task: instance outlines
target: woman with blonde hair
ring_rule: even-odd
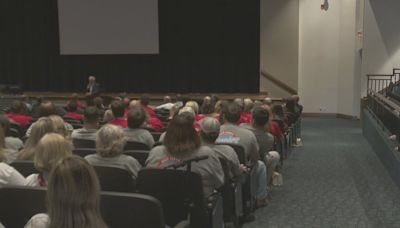
[[[89,228],[108,228],[101,216],[100,209],[100,187],[97,175],[92,167],[83,158],[72,155],[61,160],[54,168],[50,174],[47,193],[47,214],[38,214],[32,217],[25,226],[27,228]]]
[[[32,174],[26,178],[28,186],[43,187],[47,186],[48,176],[53,167],[61,160],[69,155],[72,155],[72,144],[59,134],[55,133],[49,133],[42,137],[35,149],[34,164],[35,168],[41,173],[36,174]]]
[[[56,115],[50,115],[49,117],[52,122],[54,128],[54,132],[59,134],[66,138],[69,138],[70,134],[71,136],[72,131],[68,130],[64,121],[60,116]]]
[[[0,125],[0,184],[21,185],[25,185],[26,181],[24,177],[16,170],[15,169],[4,162],[3,162],[6,157],[6,151],[4,148],[4,141],[5,135],[2,127]]]
[[[23,151],[22,149],[17,159],[20,160],[33,160],[34,156],[35,147],[36,147],[40,140],[45,134],[55,132],[55,130],[52,122],[50,118],[48,117],[40,117],[32,126],[30,135],[25,143]]]
[[[123,129],[116,125],[106,124],[97,132],[96,139],[96,149],[97,153],[86,156],[85,158],[90,164],[95,165],[111,165],[119,167],[126,170],[136,179],[138,173],[141,168],[140,163],[134,158],[130,156],[123,154],[125,144],[124,133]]]

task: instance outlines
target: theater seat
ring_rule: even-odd
[[[102,192],[103,191],[123,192],[134,193],[136,189],[136,182],[133,178],[131,174],[126,170],[115,166],[109,165],[93,165],[94,168],[99,178]]]
[[[127,141],[124,148],[125,151],[130,150],[146,150],[148,151],[152,148],[149,148],[149,146],[143,143],[134,141]]]
[[[161,204],[158,200],[150,196],[140,194],[124,193],[102,192],[100,208],[103,218],[107,225],[111,228],[165,228]],[[25,187],[21,186],[5,186],[0,185],[0,220],[5,227],[16,228],[23,227],[32,216],[38,213],[46,213],[46,208],[45,203],[46,189],[42,188]]]
[[[96,148],[95,142],[94,140],[86,139],[81,139],[73,138],[72,141],[75,148]]]
[[[242,164],[246,164],[248,159],[246,158],[245,153],[245,149],[242,145],[238,144],[230,143],[217,143],[220,145],[227,145],[233,148],[237,155],[240,163]]]
[[[145,150],[127,150],[129,151],[124,151],[124,154],[131,156],[137,160],[144,168],[145,164],[145,163],[149,155],[149,151]]]
[[[24,176],[26,177],[30,175],[35,173],[39,173],[35,167],[33,161],[28,161],[16,160],[9,165],[13,167]]]
[[[81,157],[84,157],[91,154],[95,154],[96,153],[96,149],[88,148],[76,148],[74,149],[73,150],[73,154],[77,155]]]

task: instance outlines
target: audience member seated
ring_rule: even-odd
[[[28,186],[41,187],[46,187],[48,182],[48,177],[50,172],[61,160],[69,155],[72,155],[72,144],[59,134],[53,133],[49,133],[42,137],[35,149],[34,164],[35,168],[41,173],[36,174],[32,174],[26,178]]]
[[[297,107],[294,98],[291,97],[287,99],[285,109],[288,120],[288,126],[290,126],[295,123],[300,116],[301,115],[300,111]]]
[[[246,98],[245,100],[244,98],[244,107],[243,112],[241,117],[245,123],[251,124],[252,120],[252,111],[254,107],[255,104],[254,103],[250,98]]]
[[[173,118],[167,130],[164,141],[164,145],[156,147],[152,149],[146,162],[147,167],[161,168],[165,168],[171,165],[178,164],[182,161],[202,156],[208,156],[207,159],[192,163],[191,171],[197,173],[202,177],[203,189],[205,196],[209,196],[216,189],[222,186],[224,181],[224,174],[219,159],[209,147],[201,146],[201,141],[193,126],[193,119],[189,118],[189,115],[179,114]]]
[[[170,96],[164,96],[163,101],[163,103],[155,108],[157,109],[161,109],[170,110],[174,105],[174,103],[172,103],[172,100]]]
[[[38,214],[33,216],[26,225],[25,228],[71,227],[100,228],[104,228],[108,227],[102,219],[100,211],[100,187],[98,178],[93,168],[83,159],[77,156],[69,156],[57,164],[50,174],[47,193],[47,214]]]
[[[125,110],[122,102],[118,100],[114,100],[111,104],[111,108],[113,116],[113,119],[112,119],[106,123],[119,126],[125,129],[127,126],[127,121],[124,115]]]
[[[82,122],[83,118],[83,115],[79,114],[78,111],[78,107],[76,102],[72,101],[70,101],[67,106],[67,108],[68,112],[64,115],[64,118],[69,118],[77,121]]]
[[[207,96],[203,99],[203,103],[201,107],[201,113],[206,117],[213,117],[214,115],[215,108],[215,104],[212,104],[211,101],[211,97]]]
[[[52,122],[54,128],[54,132],[61,135],[62,136],[69,139],[73,129],[71,129],[67,127],[67,123],[65,122],[64,121],[60,116],[56,115],[50,115],[49,117]]]
[[[83,122],[84,120],[83,128],[77,129],[76,129],[72,132],[71,137],[73,139],[86,139],[95,140],[96,138],[96,134],[99,127],[99,113],[97,108],[93,106],[90,106],[84,109],[84,117]]]
[[[18,155],[18,152],[19,151],[6,148],[6,143],[5,138],[6,140],[4,128],[0,125],[0,150],[4,157],[3,157],[2,161],[8,164],[12,163],[16,159]]]
[[[98,131],[96,138],[96,154],[89,155],[84,158],[92,165],[112,165],[127,170],[131,174],[133,178],[136,178],[139,170],[142,168],[140,164],[135,158],[123,154],[124,146],[125,146],[124,133],[123,129],[118,126],[114,125],[106,124]]]
[[[223,115],[224,124],[221,126],[221,130],[219,136],[216,141],[218,143],[226,143],[237,144],[242,145],[245,149],[245,153],[249,160],[249,165],[253,167],[251,173],[252,194],[256,200],[256,206],[259,207],[265,206],[268,204],[267,193],[267,172],[265,164],[260,160],[259,151],[259,146],[256,138],[253,132],[238,125],[241,115],[241,109],[240,105],[236,102],[231,102],[223,111],[222,115]]]
[[[106,109],[103,104],[103,100],[99,95],[97,98],[96,96],[93,100],[93,105],[98,109],[100,117],[101,116],[103,116]]]
[[[143,94],[140,98],[140,102],[143,107],[143,108],[148,115],[152,118],[157,118],[156,114],[153,109],[149,106],[150,100],[149,96],[147,94]]]
[[[19,124],[21,127],[25,129],[28,128],[30,123],[32,119],[32,117],[27,115],[27,109],[26,105],[22,102],[17,100],[12,103],[10,113],[7,114],[7,117],[12,121]]]
[[[238,179],[242,172],[246,169],[245,166],[240,164],[238,157],[236,153],[233,148],[227,145],[222,145],[214,144],[219,135],[220,131],[220,125],[219,121],[211,117],[206,117],[199,122],[201,130],[200,131],[200,136],[202,140],[204,146],[208,146],[215,152],[218,157],[223,159],[227,162],[229,169],[229,179]]]
[[[71,100],[67,101],[66,107],[68,107],[69,103],[72,102],[76,103],[77,109],[80,110],[84,110],[86,107],[86,105],[85,105],[80,101],[77,93],[73,93],[71,97]]]
[[[188,101],[185,106],[186,107],[190,107],[194,111],[195,117],[195,121],[197,122],[204,118],[206,116],[202,114],[199,114],[199,107],[197,102],[195,101]]]
[[[32,131],[30,135],[24,145],[24,149],[21,150],[19,154],[17,159],[20,160],[33,160],[34,156],[35,148],[39,142],[42,137],[46,134],[55,132],[55,130],[52,121],[49,117],[40,117],[36,122],[32,124]]]
[[[272,107],[273,103],[272,99],[269,97],[267,97],[263,99],[262,103],[271,107]]]
[[[160,132],[165,128],[164,124],[156,117],[156,118],[151,117],[146,111],[147,120],[146,121],[147,125],[145,127],[154,129],[155,132]],[[136,100],[132,100],[130,103],[129,108],[131,109],[137,107],[141,107],[144,109],[140,102],[141,101]],[[126,117],[128,114],[129,113],[126,113]]]
[[[4,162],[6,158],[8,152],[5,150],[3,145],[2,144],[4,141],[4,132],[1,126],[0,127],[0,184],[21,185],[25,185],[26,183],[26,179],[16,170],[15,169]]]
[[[3,129],[5,133],[5,148],[10,149],[16,151],[18,151],[23,148],[23,144],[22,140],[17,137],[13,137],[11,136],[9,131],[10,127],[10,122],[8,118],[4,115],[0,115],[0,125]]]
[[[147,115],[143,108],[139,106],[140,107],[135,107],[130,110],[128,114],[128,128],[124,128],[125,140],[127,141],[131,141],[140,142],[146,144],[149,148],[153,147],[155,142],[153,137],[148,130],[142,128],[146,126],[146,121]]]

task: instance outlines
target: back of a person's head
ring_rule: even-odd
[[[280,117],[282,118],[284,115],[283,108],[281,104],[274,104],[272,108],[272,112],[275,116]]]
[[[191,107],[195,113],[196,114],[198,114],[199,110],[199,107],[197,102],[195,101],[188,101],[185,105],[185,107]]]
[[[141,105],[146,106],[148,106],[150,102],[150,99],[148,94],[144,94],[140,97],[140,101]]]
[[[3,129],[4,131],[4,135],[5,133],[6,137],[9,130],[10,126],[10,122],[6,115],[0,115],[0,125]]]
[[[254,103],[250,98],[246,98],[245,100],[244,98],[244,112],[248,113],[252,113],[251,112],[254,107]]]
[[[66,128],[64,120],[59,116],[57,115],[50,115],[49,117],[52,122],[53,128],[54,128],[54,132],[59,134],[65,137],[69,136],[69,133],[67,128]]]
[[[193,125],[193,120],[187,115],[181,114],[177,114],[171,121],[169,125],[165,135],[164,144],[170,154],[177,157],[183,157],[187,154],[192,152],[200,147],[200,139]]]
[[[171,103],[172,101],[171,97],[167,95],[168,96],[164,96],[163,101],[163,103]]]
[[[114,157],[123,153],[124,148],[125,144],[124,135],[122,128],[116,125],[107,124],[102,127],[99,130],[96,135],[96,150],[99,155],[103,157]]]
[[[101,108],[101,107],[103,104],[103,99],[99,96],[98,96],[94,98],[93,101],[93,105],[99,108]]]
[[[210,117],[206,117],[199,122],[200,128],[200,135],[203,142],[207,143],[214,144],[219,135],[220,131],[220,125],[219,121],[214,118]]]
[[[132,129],[138,128],[142,127],[145,122],[147,117],[146,113],[142,107],[140,106],[136,107],[133,107],[128,113],[128,118],[127,123],[128,121],[128,127]]]
[[[214,113],[215,109],[213,104],[211,103],[206,103],[204,104],[203,102],[202,109],[202,114],[210,114]]]
[[[256,109],[255,107],[252,113],[253,125],[257,127],[265,127],[269,120],[269,114],[268,110],[267,110],[262,107],[257,107]]]
[[[89,106],[85,108],[84,113],[84,121],[87,123],[97,123],[99,120],[99,110],[94,106]]]
[[[182,115],[186,117],[191,123],[192,121],[192,125],[195,121],[195,113],[193,109],[194,108],[192,108],[188,106],[185,106],[181,108],[177,113],[177,115]]]
[[[227,108],[223,108],[222,112],[224,120],[228,122],[233,124],[237,124],[239,122],[241,115],[242,110],[240,106],[237,102],[231,102],[225,107]]]
[[[31,132],[24,146],[24,148],[35,147],[43,136],[48,133],[56,132],[52,121],[49,117],[41,117],[32,125]]]
[[[114,118],[120,118],[124,116],[124,107],[121,101],[119,100],[113,100],[111,104],[111,108]]]
[[[67,106],[67,110],[70,112],[76,112],[78,108],[77,101],[71,100],[73,101],[68,102]]]
[[[270,107],[273,103],[272,99],[269,97],[265,97],[267,98],[264,98],[262,102],[267,105],[270,105]]]
[[[46,117],[52,115],[56,115],[56,108],[54,104],[50,101],[43,101],[40,105],[39,112],[39,116],[42,117]]]
[[[62,159],[69,155],[72,155],[72,147],[71,143],[59,134],[53,133],[48,133],[41,138],[38,144],[35,148],[35,152],[34,163],[36,169],[42,172],[50,172],[54,165],[58,163]]]
[[[97,228],[103,228],[107,227],[101,216],[100,209],[100,186],[98,178],[92,166],[84,159],[75,155],[71,155],[59,161],[50,174],[47,193],[47,208],[50,220],[49,228],[70,228],[74,227]]]
[[[12,104],[10,109],[11,113],[19,114],[23,114],[24,110],[24,108],[25,104],[22,102],[18,100],[14,100]]]
[[[292,97],[290,97],[286,99],[286,107],[287,111],[292,112],[294,112],[296,102],[294,98]]]

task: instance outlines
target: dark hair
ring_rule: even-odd
[[[214,112],[215,108],[215,106],[211,103],[203,103],[202,107],[201,108],[201,113],[204,114],[212,114]]]
[[[170,123],[165,135],[164,144],[168,152],[172,155],[176,157],[182,157],[200,147],[201,143],[200,139],[194,128],[192,120],[188,116],[190,115],[184,115],[180,114],[175,116]]]
[[[26,107],[24,103],[18,100],[14,100],[16,101],[13,101],[12,106],[11,104],[10,110],[12,113],[21,114],[25,111]]]
[[[78,108],[77,101],[71,100],[72,101],[68,102],[67,108],[69,112],[76,112]]]
[[[52,115],[57,115],[56,108],[54,104],[50,101],[42,101],[41,105],[40,103],[39,113],[39,117],[46,117]]]
[[[73,227],[98,228],[103,228],[107,227],[101,216],[100,209],[100,186],[98,178],[95,171],[91,165],[84,159],[75,155],[71,155],[61,160],[54,168],[50,174],[47,193],[47,206],[49,217],[50,217],[49,228],[66,228]]]
[[[278,117],[283,118],[284,118],[284,112],[282,106],[283,105],[278,104],[274,104],[276,105],[273,105],[272,109],[272,113]]]
[[[148,95],[147,94],[143,94],[140,98],[140,101],[141,105],[145,106],[149,105],[150,101],[150,99]]]
[[[85,122],[94,123],[98,121],[100,116],[99,114],[99,110],[95,107],[93,106],[89,106],[85,108],[84,113],[84,118]]]
[[[287,97],[286,103],[286,107],[287,111],[294,113],[295,111],[295,107],[296,103],[294,98],[290,97],[288,99]]]
[[[232,123],[237,124],[240,119],[241,115],[242,108],[240,106],[237,102],[230,102],[227,106],[222,109],[223,118],[230,123]]]
[[[200,136],[203,141],[203,142],[207,143],[214,144],[216,140],[219,136],[219,132],[206,133],[202,131],[200,131]]]
[[[147,116],[146,113],[142,107],[138,107],[136,106],[131,109],[128,114],[128,118],[127,123],[128,121],[128,127],[132,129],[139,128],[141,127],[146,120]]]
[[[117,100],[114,100],[111,104],[111,108],[114,118],[120,118],[124,116],[124,107],[121,101]]]
[[[269,114],[267,110],[261,107],[257,107],[256,109],[255,107],[252,113],[253,123],[254,125],[259,127],[263,127],[268,123],[269,119]]]

